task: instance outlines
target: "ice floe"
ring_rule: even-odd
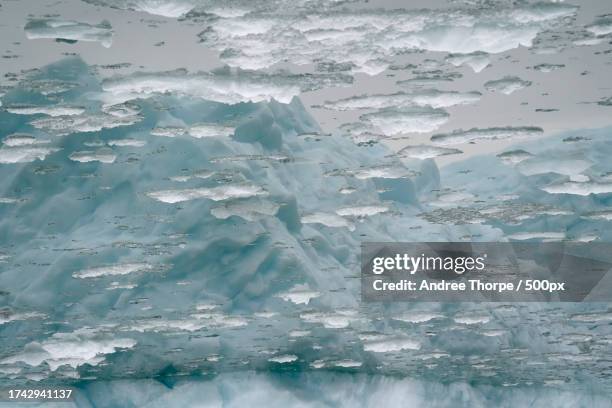
[[[538,127],[495,127],[493,128],[474,128],[467,130],[457,130],[450,133],[438,134],[431,136],[431,142],[437,145],[448,145],[470,143],[478,141],[515,139],[538,137],[543,134],[543,130]]]
[[[355,225],[346,219],[336,214],[332,213],[318,212],[302,215],[301,222],[305,224],[319,224],[334,228],[347,228],[351,231],[355,230]]]
[[[453,148],[448,148],[439,146],[423,145],[416,145],[414,146],[407,146],[401,149],[397,154],[401,157],[414,158],[423,160],[436,157],[459,154],[463,153],[461,150]]]
[[[264,217],[275,215],[280,207],[279,205],[268,200],[255,200],[246,200],[229,202],[211,208],[211,214],[218,219],[226,219],[232,216],[237,216],[249,221],[255,221]]]
[[[360,119],[371,124],[376,130],[386,135],[391,136],[408,133],[426,133],[434,131],[448,121],[449,115],[445,110],[428,107],[412,107],[408,108],[387,108],[374,112],[361,115]]]
[[[508,95],[514,92],[530,86],[531,86],[532,82],[527,80],[524,80],[516,76],[506,76],[502,78],[495,80],[487,81],[484,85],[485,88],[490,91],[499,92]]]
[[[85,113],[85,108],[76,106],[50,105],[46,106],[24,105],[11,105],[4,108],[7,112],[22,115],[32,115],[41,114],[55,117],[58,116],[66,116],[79,115]]]
[[[242,102],[260,102],[274,100],[284,103],[289,103],[293,98],[302,92],[317,89],[324,86],[337,85],[346,85],[352,83],[352,78],[339,75],[332,76],[328,75],[307,74],[299,75],[284,72],[273,74],[269,74],[252,71],[232,70],[228,69],[211,72],[190,73],[182,68],[174,71],[151,73],[138,72],[127,76],[109,78],[103,82],[102,87],[104,92],[100,97],[106,104],[117,104],[140,98],[148,98],[155,95],[171,94],[178,96],[197,98],[229,104],[234,104]]]
[[[85,279],[86,278],[97,278],[107,276],[116,276],[125,275],[138,272],[145,272],[153,270],[154,266],[150,264],[141,262],[139,263],[128,263],[100,266],[86,269],[75,272],[72,276],[75,278]]]
[[[109,48],[112,44],[113,31],[109,22],[105,21],[96,25],[76,21],[53,19],[37,19],[29,21],[24,27],[27,39],[55,39],[69,41],[87,41],[100,42],[104,47]]]
[[[5,358],[0,363],[5,364],[24,363],[30,366],[39,366],[46,363],[51,371],[55,371],[60,367],[65,365],[74,368],[87,364],[91,366],[96,366],[104,361],[106,355],[114,353],[120,349],[131,349],[137,344],[135,340],[98,331],[94,329],[83,328],[67,333],[55,333],[49,338],[40,342],[32,342],[27,344],[22,352]]]
[[[402,108],[414,106],[429,106],[435,108],[441,108],[459,105],[473,104],[479,101],[481,96],[479,92],[469,92],[443,91],[432,89],[409,92],[402,92],[391,94],[377,94],[356,96],[344,99],[326,102],[321,106],[327,109],[344,111],[345,110],[375,109],[398,108]]]
[[[307,284],[298,284],[293,287],[289,290],[285,292],[279,293],[277,296],[283,300],[291,302],[295,304],[309,304],[312,299],[316,298],[321,296],[321,293],[316,291],[311,290]]]
[[[242,185],[225,185],[208,188],[180,189],[172,190],[164,190],[147,193],[148,196],[156,200],[166,203],[175,203],[197,199],[204,198],[216,201],[238,198],[244,198],[267,195],[267,193],[262,187],[248,184]]]
[[[95,151],[80,151],[74,152],[69,155],[70,160],[83,163],[91,162],[95,162],[95,161],[108,164],[113,163],[116,159],[116,155],[112,149],[108,148],[101,148]]]
[[[36,160],[43,160],[50,154],[58,151],[61,149],[53,147],[36,145],[19,145],[14,147],[4,146],[0,148],[0,163],[6,164],[17,163],[23,163],[32,162]]]

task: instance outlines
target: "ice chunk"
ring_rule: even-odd
[[[31,125],[36,128],[60,136],[67,135],[79,132],[96,132],[105,129],[110,129],[123,126],[128,126],[136,123],[143,119],[141,116],[124,116],[124,117],[107,114],[85,114],[73,116],[62,116],[37,119],[32,121]]]
[[[14,321],[18,321],[32,319],[41,319],[46,317],[46,315],[41,313],[35,312],[14,313],[9,309],[0,309],[0,325],[2,325]]]
[[[223,61],[231,66],[253,69],[263,69],[288,61],[300,65],[315,64],[324,61],[353,71],[376,76],[389,67],[393,57],[414,50],[436,51],[463,54],[450,58],[458,64],[468,63],[474,70],[480,71],[489,63],[485,53],[499,53],[521,46],[530,46],[538,33],[549,28],[564,17],[574,15],[577,7],[563,4],[524,4],[514,7],[483,7],[477,11],[458,8],[449,13],[445,8],[405,10],[401,9],[368,11],[337,8],[326,10],[319,2],[307,2],[311,7],[306,9],[280,2],[264,10],[244,14],[237,17],[210,19],[207,29],[198,36],[205,45],[219,52]],[[254,4],[247,8],[251,10],[258,7]],[[282,15],[277,11],[283,9]]]
[[[200,0],[83,0],[96,5],[102,4],[110,7],[137,11],[147,13],[153,15],[171,18],[177,18],[184,15],[193,9],[197,4],[202,3]]]
[[[21,362],[31,366],[39,366],[44,363],[48,364],[51,371],[55,371],[60,367],[66,365],[76,368],[85,364],[95,366],[105,361],[105,355],[114,353],[119,349],[127,349],[132,348],[137,344],[135,340],[110,334],[87,328],[83,328],[69,333],[57,333],[42,342],[32,342],[27,344],[23,352],[3,359],[0,363],[5,364],[10,364]]]
[[[428,107],[413,107],[404,109],[392,108],[382,109],[376,112],[361,115],[360,119],[369,123],[376,129],[386,135],[391,136],[408,133],[426,133],[434,131],[447,122],[449,115],[445,110]]]
[[[109,276],[125,275],[137,272],[143,272],[150,271],[154,269],[153,265],[146,263],[126,263],[122,264],[117,264],[104,266],[100,266],[86,269],[73,273],[72,277],[81,279],[90,278],[95,278]]]
[[[378,165],[376,166],[366,167],[354,170],[334,171],[325,174],[328,176],[340,176],[345,175],[354,177],[360,180],[365,180],[375,178],[384,178],[393,179],[411,177],[416,175],[416,173],[402,166],[396,165]]]
[[[336,214],[331,213],[319,212],[303,215],[301,218],[301,222],[305,224],[320,224],[324,225],[328,227],[339,228],[347,228],[351,231],[355,230],[355,225],[346,219]]]
[[[106,113],[106,114],[122,118],[131,117],[136,117],[140,114],[142,110],[140,106],[134,103],[130,102],[125,102],[121,103],[102,106],[102,112]]]
[[[36,160],[44,160],[47,155],[58,151],[61,149],[45,146],[19,145],[20,146],[10,147],[4,146],[0,148],[0,163],[21,163],[32,162]]]
[[[38,143],[37,139],[33,136],[29,134],[21,133],[17,133],[6,136],[2,142],[5,146],[14,147],[32,145]]]
[[[109,140],[107,144],[110,146],[127,147],[142,147],[146,145],[146,141],[142,140],[132,139],[112,139],[114,140]]]
[[[546,241],[554,241],[561,240],[565,239],[565,233],[561,232],[520,232],[518,233],[511,234],[507,236],[510,239],[517,240],[521,240],[540,239]]]
[[[590,313],[576,314],[570,317],[570,320],[581,322],[586,322],[590,323],[603,322],[612,321],[612,312],[601,312],[599,313]]]
[[[565,183],[553,184],[540,188],[543,190],[552,194],[568,194],[586,196],[592,194],[603,194],[612,193],[612,183],[581,182],[570,181]]]
[[[219,312],[207,312],[205,313],[195,313],[181,319],[166,319],[158,318],[144,319],[140,320],[135,323],[127,325],[121,328],[122,331],[151,332],[169,332],[182,331],[193,332],[208,328],[230,329],[247,326],[249,321],[240,316],[227,315]]]
[[[356,217],[361,218],[384,213],[389,211],[389,207],[382,205],[366,205],[362,206],[358,206],[344,207],[336,210],[337,215],[343,216]]]
[[[435,108],[441,108],[459,105],[472,104],[477,102],[482,95],[478,92],[441,91],[433,89],[423,90],[408,93],[402,92],[386,95],[380,94],[356,96],[335,101],[327,101],[321,106],[327,109],[338,110],[342,111],[347,110],[370,109],[401,108],[416,106],[429,106]]]
[[[150,134],[154,136],[170,137],[174,137],[181,136],[186,133],[186,129],[182,127],[178,127],[171,126],[167,127],[157,127],[151,130]]]
[[[204,198],[215,201],[219,201],[237,198],[243,198],[267,195],[267,192],[261,187],[244,183],[243,185],[226,185],[208,188],[183,189],[158,191],[147,193],[149,197],[165,203],[176,203],[195,199]]]
[[[209,73],[204,72],[190,73],[180,68],[179,70],[157,73],[145,73],[139,72],[127,76],[111,78],[104,81],[102,85],[104,92],[101,97],[106,103],[115,104],[141,98],[147,98],[160,94],[171,94],[178,96],[197,98],[229,104],[234,104],[242,102],[259,102],[275,100],[282,103],[290,103],[293,97],[298,95],[303,91],[313,90],[324,86],[349,84],[353,80],[344,76],[306,75],[296,75],[285,73],[269,74],[251,71],[233,70],[228,69]]]
[[[484,85],[485,88],[490,91],[499,92],[508,95],[514,92],[530,86],[532,81],[524,80],[516,76],[506,76],[502,78],[497,80],[487,81]]]
[[[492,318],[488,315],[469,314],[465,313],[467,314],[457,315],[453,319],[456,323],[470,325],[479,324],[483,324],[488,323]]]
[[[15,204],[20,202],[21,200],[16,198],[6,197],[0,197],[0,204]],[[5,259],[3,255],[0,255],[0,262],[3,262]]]
[[[46,106],[24,105],[13,105],[5,107],[7,112],[22,115],[30,115],[41,114],[54,117],[57,116],[66,116],[79,115],[85,112],[85,108],[76,106],[50,105]]]
[[[298,360],[298,356],[291,354],[282,354],[284,355],[280,355],[273,357],[269,358],[268,361],[281,364],[287,363],[294,362]]]
[[[241,201],[230,202],[222,205],[211,208],[211,214],[218,219],[226,219],[232,216],[237,216],[249,221],[255,221],[267,216],[272,216],[276,214],[280,206],[273,202],[266,200],[243,200]]]
[[[421,344],[416,340],[400,336],[375,336],[365,339],[363,343],[364,351],[380,353],[394,352],[404,350],[418,350],[421,348]]]
[[[361,362],[349,359],[340,359],[342,360],[338,360],[328,361],[329,365],[337,367],[346,368],[356,368],[361,367],[363,363]]]
[[[455,66],[468,65],[474,72],[479,73],[490,64],[490,59],[487,53],[481,52],[476,52],[468,54],[454,54],[447,57],[445,60]]]
[[[437,146],[425,145],[417,145],[415,146],[409,146],[405,147],[398,152],[398,156],[399,155],[403,157],[414,158],[423,160],[436,157],[450,155],[459,154],[463,153],[461,150],[453,148],[449,148]]]
[[[196,138],[219,137],[226,137],[230,136],[234,134],[234,128],[217,124],[199,123],[197,124],[191,125],[187,131],[189,135]]]
[[[612,16],[608,15],[609,16],[603,16],[597,19],[591,24],[587,25],[585,29],[597,36],[602,36],[607,35],[612,33]]]
[[[601,220],[612,221],[612,210],[600,210],[602,211],[598,211],[588,212],[582,215],[583,217],[596,220]]]
[[[293,287],[288,291],[276,295],[283,300],[291,302],[295,304],[309,304],[310,300],[321,296],[321,293],[316,291],[311,290],[307,284],[298,284]]]
[[[300,318],[309,323],[317,323],[322,324],[325,328],[334,329],[339,329],[348,327],[353,322],[358,320],[359,318],[356,312],[351,310],[338,310],[340,311],[327,313],[321,312],[305,312],[300,314]]]
[[[483,128],[485,129],[474,128],[467,130],[457,130],[450,133],[432,135],[431,140],[433,144],[440,145],[448,145],[469,143],[477,141],[486,140],[514,139],[521,138],[536,137],[543,134],[543,130],[538,127],[496,127],[492,128]]]
[[[587,160],[579,159],[563,158],[561,161],[559,157],[549,158],[543,158],[536,157],[522,161],[516,168],[523,174],[528,176],[549,173],[554,173],[572,176],[578,175],[591,167],[593,163]]]
[[[298,337],[305,337],[310,335],[312,331],[308,330],[293,330],[289,332],[289,337],[295,338]]]
[[[101,148],[95,151],[80,151],[74,152],[69,155],[70,160],[84,163],[98,161],[102,163],[107,163],[109,164],[114,162],[116,158],[116,155],[111,148]]]
[[[25,87],[33,92],[37,92],[43,95],[48,96],[52,95],[52,96],[64,93],[76,88],[78,84],[74,82],[60,80],[54,79],[41,79],[39,80],[35,80],[27,81],[24,85]]]
[[[441,319],[446,317],[441,314],[433,312],[409,312],[392,318],[395,320],[411,323],[424,323],[436,319]]]
[[[521,149],[507,151],[497,155],[497,157],[501,159],[504,163],[512,165],[517,164],[523,161],[533,157],[534,155],[526,151]]]
[[[545,73],[549,73],[563,68],[566,66],[563,64],[555,64],[543,63],[537,65],[533,67],[534,70]]]
[[[55,39],[71,41],[87,41],[100,42],[104,47],[109,48],[112,44],[113,31],[109,22],[104,20],[101,24],[93,25],[86,23],[68,20],[50,19],[35,19],[28,22],[25,27],[25,31],[27,39]]]

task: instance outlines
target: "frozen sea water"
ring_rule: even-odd
[[[237,404],[281,391],[284,404],[326,404],[304,397],[332,381],[337,383],[327,403],[352,405],[348,392],[356,383],[365,393],[360,403],[373,406],[378,398],[407,398],[424,405],[441,392],[447,393],[440,405],[473,397],[485,404],[498,399],[509,405],[540,395],[561,405],[574,400],[585,406],[605,406],[610,366],[606,363],[612,341],[607,304],[360,304],[357,263],[360,241],[464,240],[495,241],[514,237],[535,238],[554,232],[555,239],[596,233],[599,240],[610,240],[607,221],[587,216],[608,206],[609,194],[549,194],[546,189],[577,172],[595,181],[609,171],[607,129],[576,132],[590,137],[581,147],[583,166],[524,173],[522,163],[575,154],[576,149],[557,136],[519,145],[532,156],[516,165],[495,157],[467,159],[439,170],[433,160],[399,160],[381,145],[364,149],[337,135],[307,139],[299,135],[321,131],[296,98],[290,103],[264,102],[230,105],[193,98],[184,101],[169,94],[131,101],[139,106],[137,122],[92,132],[72,128],[69,135],[49,137],[45,145],[52,150],[46,156],[1,166],[2,195],[16,200],[0,203],[3,259],[0,277],[3,307],[1,376],[4,384],[73,384],[79,388],[78,406],[170,401],[178,407],[213,391],[210,405]],[[80,84],[64,99],[85,107],[84,116],[99,114],[100,102],[88,102],[83,96],[106,92],[82,61],[72,58],[46,68],[32,80],[68,80]],[[148,134],[161,123],[210,123],[220,134],[199,139],[184,135],[168,138]],[[41,114],[0,113],[5,133],[41,135],[33,124]],[[93,143],[114,153],[115,160],[74,160],[74,155]],[[34,96],[18,85],[3,98],[12,103],[33,103]],[[102,398],[109,392],[125,395],[124,400]],[[348,185],[356,190],[349,195],[338,192]],[[118,140],[141,140],[147,144],[122,143]],[[306,333],[296,338],[288,334],[298,329]],[[147,376],[162,382],[136,380]],[[516,195],[500,202],[501,194]],[[213,160],[233,156],[242,160]],[[229,138],[225,128],[236,129]],[[250,384],[244,392],[238,384]],[[473,218],[464,222],[459,214]]]

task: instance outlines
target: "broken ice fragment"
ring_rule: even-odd
[[[448,145],[469,143],[477,141],[486,140],[515,139],[519,138],[536,137],[543,134],[543,130],[538,127],[496,127],[492,128],[474,128],[467,130],[456,130],[450,133],[432,135],[431,140],[433,144],[440,145]]]
[[[229,199],[250,197],[267,195],[267,192],[261,187],[253,185],[246,184],[242,185],[225,185],[216,187],[206,188],[183,189],[158,191],[147,193],[149,197],[165,203],[175,203],[202,198],[210,199],[214,201],[220,201]]]
[[[9,113],[24,115],[29,115],[42,114],[55,117],[56,116],[66,116],[79,115],[85,112],[85,108],[76,106],[50,105],[46,106],[24,105],[12,105],[5,108]]]
[[[21,163],[32,162],[36,160],[43,160],[50,154],[59,151],[59,148],[48,147],[27,145],[20,145],[15,147],[4,146],[0,148],[0,163],[10,164],[11,163]]]
[[[96,278],[106,276],[110,276],[125,275],[136,272],[141,272],[153,270],[153,265],[146,263],[125,263],[123,264],[119,264],[95,267],[83,270],[73,273],[72,277],[81,279],[90,278]]]
[[[418,350],[421,348],[421,344],[416,340],[401,336],[377,335],[369,335],[367,336],[359,336],[362,338],[364,351],[379,353],[395,352],[405,350]]]
[[[293,362],[298,360],[298,356],[291,354],[284,354],[286,355],[281,355],[269,358],[268,361],[278,363],[280,364]]]
[[[386,206],[380,205],[368,205],[364,206],[358,206],[346,207],[336,210],[336,213],[341,216],[347,216],[360,218],[362,217],[366,217],[387,212],[390,209]]]
[[[355,229],[354,224],[342,217],[336,214],[330,213],[319,212],[303,215],[300,221],[305,224],[320,224],[324,225],[328,227],[344,227],[352,231]]]
[[[535,66],[532,68],[537,71],[545,73],[549,73],[563,68],[566,66],[563,64],[555,64],[543,63]]]
[[[534,157],[520,162],[517,167],[520,173],[529,176],[540,174],[553,173],[566,175],[572,177],[580,174],[591,167],[593,163],[587,160],[566,158],[560,159],[559,157],[543,158]]]
[[[110,129],[123,126],[128,126],[136,123],[143,119],[141,116],[118,116],[107,114],[81,114],[83,115],[50,117],[37,119],[32,121],[31,125],[36,128],[59,136],[63,136],[79,132],[96,132],[105,129]]]
[[[234,128],[226,126],[215,124],[199,123],[190,126],[187,131],[189,135],[196,138],[219,137],[226,137],[230,136],[234,134]]]
[[[360,116],[361,120],[371,123],[376,129],[386,135],[391,136],[408,133],[427,133],[435,130],[447,122],[449,115],[445,110],[428,107],[413,107],[401,109],[391,108],[382,109],[376,112],[365,114]]]
[[[488,323],[491,319],[491,317],[487,315],[467,314],[463,314],[454,317],[454,320],[456,323],[470,325],[479,324],[483,324]]]
[[[141,98],[148,98],[155,95],[172,94],[176,96],[199,98],[206,100],[229,104],[234,104],[244,102],[268,102],[273,99],[282,103],[290,103],[293,97],[304,91],[312,90],[331,85],[326,76],[298,75],[284,73],[269,74],[253,71],[231,70],[227,69],[208,72],[189,73],[183,69],[173,71],[153,73],[138,72],[127,76],[110,78],[101,83],[104,92],[101,97],[106,103],[115,104]],[[346,84],[349,79],[339,78],[336,85]]]
[[[504,163],[512,165],[517,164],[525,160],[533,157],[533,154],[521,149],[507,151],[497,155],[497,157],[501,159]]]
[[[277,297],[295,304],[309,304],[310,300],[321,296],[321,293],[316,291],[311,290],[307,284],[298,284],[293,287],[289,290],[278,294]]]
[[[133,139],[113,139],[115,140],[110,140],[106,143],[110,146],[127,147],[142,147],[146,145],[146,141]]]
[[[449,155],[460,154],[464,152],[460,150],[453,148],[449,148],[437,146],[425,145],[418,145],[416,146],[409,146],[405,147],[398,152],[398,155],[401,157],[414,158],[422,160],[443,156]]]
[[[598,36],[602,36],[607,35],[612,33],[612,16],[608,15],[608,16],[598,18],[591,24],[585,27],[588,31]]]
[[[75,41],[87,41],[100,42],[104,47],[108,48],[111,46],[113,33],[111,25],[107,20],[97,25],[68,20],[46,19],[38,19],[36,20],[30,20],[25,27],[25,31],[27,39],[57,39]]]
[[[612,193],[612,183],[581,182],[569,181],[568,182],[557,184],[553,184],[540,188],[543,190],[551,194],[566,194],[586,196],[592,194],[605,194]]]
[[[186,129],[181,127],[174,127],[171,126],[167,127],[157,127],[151,130],[150,134],[154,136],[170,137],[174,137],[181,136],[186,133]]]
[[[5,146],[12,147],[32,145],[37,143],[37,139],[33,136],[29,134],[21,133],[10,134],[10,135],[6,136],[2,142]]]
[[[565,239],[565,234],[561,232],[523,232],[511,234],[507,236],[509,239],[518,240],[523,240],[540,239],[546,241],[554,241],[561,240]]]
[[[211,208],[211,214],[218,219],[226,219],[232,216],[237,216],[249,221],[255,221],[264,217],[275,215],[280,207],[278,204],[267,200],[245,200],[226,203],[222,205]]]
[[[447,57],[446,61],[457,67],[457,66],[466,65],[470,67],[474,72],[478,73],[488,66],[490,62],[489,56],[483,52],[476,52],[468,54],[453,54]]]
[[[69,155],[70,160],[84,163],[98,161],[102,163],[107,163],[109,164],[114,162],[116,158],[116,155],[111,148],[101,148],[95,151],[80,151],[74,152]]]
[[[46,362],[51,371],[56,371],[60,367],[65,365],[75,368],[85,364],[95,366],[105,361],[105,355],[114,353],[119,349],[128,349],[133,347],[138,343],[133,339],[115,336],[102,330],[87,328],[82,328],[69,333],[56,333],[41,342],[31,342],[27,344],[22,352],[0,360],[1,365],[22,362],[30,366],[39,366]]]
[[[338,110],[342,111],[347,110],[370,109],[401,108],[415,106],[429,106],[435,108],[441,108],[459,105],[473,104],[479,100],[482,95],[478,92],[441,91],[433,89],[427,89],[408,93],[402,92],[391,94],[380,94],[356,96],[335,101],[330,101],[326,102],[321,106],[327,109]]]
[[[484,86],[487,90],[502,93],[506,95],[512,94],[514,92],[527,87],[531,86],[531,81],[523,80],[516,76],[506,76],[502,78],[497,80],[492,80],[485,83]]]
[[[339,329],[348,327],[353,322],[359,319],[359,318],[356,312],[352,310],[339,310],[336,312],[305,312],[300,314],[300,318],[305,321],[311,323],[321,323],[325,328],[334,329]]]

